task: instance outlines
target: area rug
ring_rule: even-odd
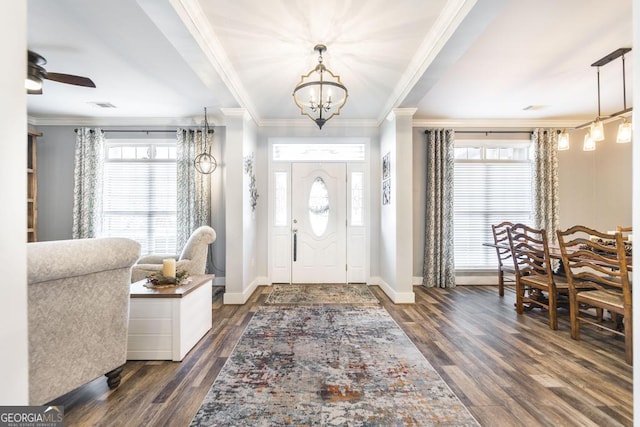
[[[384,308],[371,306],[336,306],[263,306],[256,312],[192,421],[191,426],[270,426],[274,425],[373,426],[479,426],[468,410],[390,316]]]
[[[264,304],[285,304],[304,305],[327,304],[346,304],[350,305],[369,304],[379,304],[379,300],[375,297],[366,284],[276,284]]]

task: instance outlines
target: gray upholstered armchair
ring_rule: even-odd
[[[201,226],[192,233],[179,256],[174,254],[162,255],[152,255],[144,256],[133,266],[131,279],[132,283],[143,279],[150,274],[158,272],[162,270],[163,259],[172,258],[176,259],[176,271],[185,270],[191,275],[205,274],[208,251],[208,245],[214,242],[216,238],[216,234],[214,229],[208,226]]]
[[[140,256],[140,245],[133,240],[122,238],[100,238],[29,243],[27,247],[28,275],[29,378],[29,404],[41,405],[105,374],[110,388],[118,387],[122,366],[126,361],[131,267]]]

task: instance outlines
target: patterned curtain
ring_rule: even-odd
[[[207,146],[211,144],[213,136],[209,134],[206,142],[201,131],[178,129],[177,134],[177,253],[180,253],[192,232],[199,226],[210,224],[211,197],[210,184],[211,174],[201,174],[195,170],[194,160],[197,155],[205,151]]]
[[[427,129],[426,184],[425,238],[423,270],[423,285],[427,287],[435,287],[450,288],[455,287],[455,280],[453,220],[453,205],[454,145],[455,135],[453,129]]]
[[[534,219],[535,227],[540,229],[543,228],[547,231],[547,237],[550,242],[557,242],[556,232],[559,224],[559,198],[557,132],[555,129],[535,129],[532,135],[532,140],[534,148]]]
[[[79,128],[76,133],[74,180],[74,196],[73,219],[72,237],[76,239],[96,237],[100,226],[102,207],[102,185],[104,150],[105,140],[103,131],[99,129]]]

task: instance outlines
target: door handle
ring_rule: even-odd
[[[297,260],[297,229],[293,229],[293,262],[296,262]]]

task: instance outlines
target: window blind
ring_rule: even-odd
[[[156,159],[154,154],[156,150],[151,149],[145,152],[152,153],[148,158],[126,159],[106,159],[104,166],[103,196],[101,236],[108,237],[128,237],[141,243],[141,254],[157,253],[172,254],[176,253],[176,214],[177,208],[176,159]]]
[[[482,243],[493,241],[491,225],[505,221],[531,223],[533,210],[532,195],[532,168],[530,162],[496,162],[478,161],[476,162],[456,162],[454,178],[454,245],[456,269],[471,270],[493,269],[497,268],[497,258],[494,248],[482,246]]]

